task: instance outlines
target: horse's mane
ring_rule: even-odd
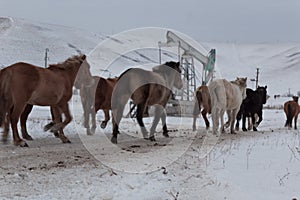
[[[79,55],[75,55],[60,63],[54,64],[50,64],[48,68],[49,69],[53,70],[58,69],[67,70],[74,67],[74,66],[79,65],[86,59],[86,56],[83,54]]]
[[[246,84],[247,78],[237,78],[236,80],[232,81],[229,82],[233,84],[234,84],[240,87],[245,87],[248,85]]]
[[[167,62],[163,64],[156,66],[152,68],[152,71],[158,73],[162,73],[167,72],[168,67],[172,69],[176,70],[178,64],[179,67],[180,63],[178,62],[170,61],[168,62]]]
[[[120,80],[121,77],[130,70],[134,68],[130,68],[128,69],[121,74],[117,79],[118,80]]]

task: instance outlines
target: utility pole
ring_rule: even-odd
[[[47,47],[45,50],[45,59],[44,57],[45,61],[45,68],[47,68],[48,55],[49,49]]]
[[[258,82],[259,72],[259,68],[255,69],[257,70],[256,73],[256,90],[258,87]]]

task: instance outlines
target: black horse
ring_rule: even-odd
[[[267,103],[266,102],[267,96],[267,86],[263,87],[259,87],[254,91],[251,89],[247,88],[246,91],[247,97],[243,101],[239,111],[236,118],[237,122],[236,123],[236,130],[240,129],[239,128],[239,122],[241,118],[243,118],[242,131],[247,131],[245,124],[246,120],[246,117],[251,117],[253,126],[253,130],[256,131],[258,126],[261,122],[263,120],[262,115],[263,104]],[[255,114],[257,114],[259,118],[259,119],[256,123]]]

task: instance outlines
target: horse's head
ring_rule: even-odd
[[[261,87],[263,86],[258,86],[258,88],[256,90],[258,94],[262,97],[262,103],[265,104],[267,99],[267,86]]]
[[[181,71],[180,62],[169,61],[171,62],[167,62],[163,65],[165,65],[173,69],[174,71],[175,69],[174,74],[174,85],[177,89],[181,89],[183,86],[183,82],[181,78]]]
[[[81,85],[84,85],[88,87],[93,85],[94,84],[94,80],[91,74],[90,70],[90,66],[86,59],[86,56],[84,55],[80,55],[78,58],[79,63],[79,67],[76,78],[74,84],[74,86],[78,89],[80,89]]]

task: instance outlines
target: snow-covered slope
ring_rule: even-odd
[[[91,55],[91,62],[94,74],[100,74],[104,76],[117,76],[125,69],[129,67],[150,63],[158,63],[158,56],[157,41],[165,41],[164,32],[154,31],[143,35],[143,31],[135,31],[130,36],[123,34],[111,37],[73,28],[27,21],[22,19],[14,19],[7,17],[0,17],[0,68],[19,61],[26,61],[37,65],[44,66],[45,48],[49,48],[49,63],[54,63],[62,61],[71,55],[81,52]],[[248,76],[248,86],[253,88],[255,84],[249,79],[254,79],[256,75],[256,68],[260,68],[259,80],[259,84],[264,85],[268,85],[268,91],[270,95],[287,93],[289,87],[292,93],[296,94],[300,89],[300,85],[298,81],[298,77],[300,73],[300,44],[244,44],[214,43],[200,42],[199,48],[208,50],[214,47],[217,51],[216,78],[220,77],[228,79],[233,79],[238,76]],[[164,52],[163,61],[167,60],[178,59],[174,50],[170,52]],[[116,49],[131,48],[131,50],[120,56]],[[120,57],[112,63],[108,62],[110,58],[118,56]],[[109,37],[109,41],[105,47],[102,42]],[[202,66],[198,64],[199,66],[198,73],[202,72]],[[148,46],[155,48],[145,48],[139,49],[136,47],[143,47]],[[103,74],[103,70],[109,70],[109,72]],[[99,44],[103,46],[106,48],[99,48]],[[201,77],[200,73],[197,77]]]
[[[29,62],[36,65],[44,66],[45,53],[45,49],[48,48],[49,63],[54,63],[62,61],[71,55],[77,54],[80,50],[83,53],[88,53],[96,46],[98,42],[102,41],[104,37],[102,35],[93,33],[68,27],[46,24],[35,22],[31,22],[21,19],[16,19],[5,17],[0,17],[0,66],[5,66],[20,61]]]

